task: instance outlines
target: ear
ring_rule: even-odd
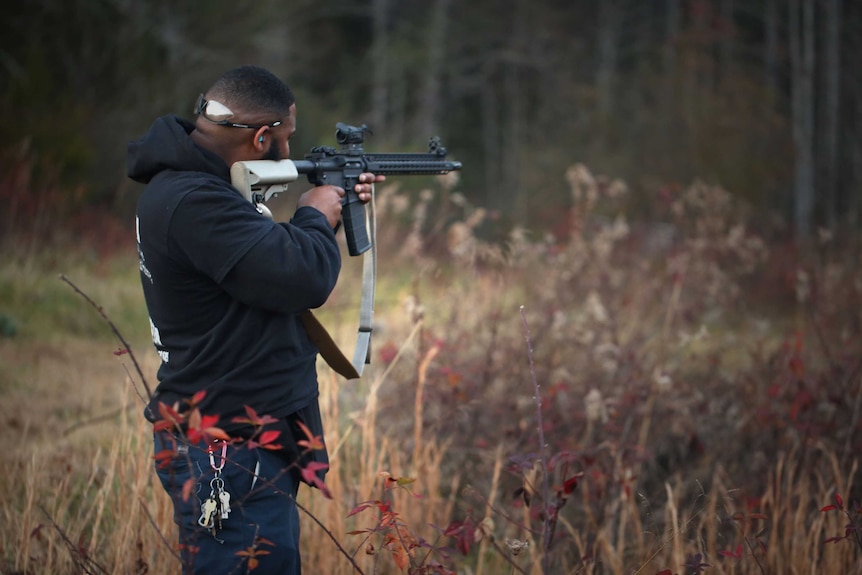
[[[267,136],[266,133],[269,129],[268,126],[263,126],[255,131],[254,135],[253,144],[255,150],[262,153],[266,148],[266,140]]]

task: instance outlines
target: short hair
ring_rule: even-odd
[[[291,90],[284,82],[267,69],[257,66],[245,65],[227,71],[218,78],[208,92],[209,98],[219,100],[229,107],[233,105],[240,106],[250,111],[258,111],[276,114],[280,117],[287,115],[291,106],[296,102]]]

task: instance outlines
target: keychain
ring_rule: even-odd
[[[227,519],[231,511],[230,504],[230,495],[224,486],[224,481],[221,476],[226,460],[227,443],[218,440],[209,446],[207,451],[209,456],[210,465],[214,472],[213,478],[210,482],[211,491],[209,497],[201,504],[201,514],[198,521],[200,526],[213,531],[214,536],[217,524],[220,529],[222,520]],[[218,464],[216,464],[215,446],[221,444],[221,451]]]

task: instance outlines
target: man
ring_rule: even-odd
[[[290,223],[277,223],[261,215],[231,186],[229,168],[236,161],[289,158],[289,141],[296,128],[296,106],[290,89],[269,71],[250,65],[226,71],[197,102],[195,123],[170,115],[158,119],[144,137],[129,144],[127,163],[129,177],[146,185],[137,206],[137,233],[141,278],[155,346],[162,360],[158,374],[159,384],[145,413],[150,422],[164,419],[164,406],[178,406],[186,415],[195,409],[205,416],[218,416],[218,427],[230,434],[231,442],[215,443],[210,436],[191,436],[191,422],[177,430],[158,423],[154,434],[158,477],[173,500],[184,573],[219,573],[300,574],[298,513],[294,501],[303,460],[296,442],[309,434],[322,437],[315,363],[318,350],[302,327],[301,314],[324,303],[335,285],[340,268],[340,254],[334,231],[340,218],[344,190],[331,186],[314,187],[302,195]],[[261,439],[261,423],[278,433],[278,449],[250,448],[249,438]],[[385,178],[364,173],[355,189],[364,203],[370,199],[373,184]],[[311,454],[325,464],[325,450]]]

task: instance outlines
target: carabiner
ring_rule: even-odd
[[[216,440],[209,445],[207,450],[211,467],[214,471],[219,472],[223,469],[226,461],[227,442],[220,440]],[[221,443],[220,464],[216,466],[214,452],[214,445]]]

